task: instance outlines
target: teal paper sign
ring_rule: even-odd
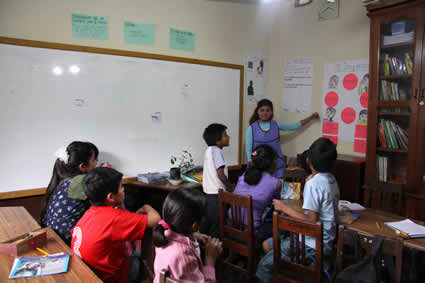
[[[124,37],[125,43],[130,44],[154,45],[155,33],[155,25],[153,24],[147,24],[131,22],[125,22],[124,25]]]
[[[109,39],[108,17],[84,15],[85,14],[72,14],[72,30],[74,38],[86,39],[107,40]]]
[[[188,51],[192,51],[191,52],[195,51],[195,43],[196,35],[195,33],[171,28],[170,31],[170,48],[173,49]]]

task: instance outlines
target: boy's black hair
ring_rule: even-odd
[[[214,124],[211,124],[204,130],[203,137],[208,146],[215,146],[218,140],[219,141],[222,137],[223,133],[227,128],[226,126],[221,124],[216,123],[212,123]]]
[[[333,169],[334,164],[337,157],[337,153],[336,146],[332,141],[326,138],[321,137],[314,142],[310,147],[308,155],[313,168],[317,171],[322,173],[329,172]]]
[[[119,190],[120,184],[123,174],[112,168],[104,167],[97,167],[92,170],[84,177],[83,181],[84,191],[88,198],[91,204],[95,206],[100,206],[104,205],[106,197],[110,193],[116,194]]]
[[[164,202],[162,211],[163,219],[170,227],[172,231],[189,237],[192,232],[192,227],[193,223],[201,221],[205,214],[207,204],[205,194],[197,189],[189,188],[180,188],[168,194]],[[164,234],[164,226],[158,225],[154,227],[152,236],[154,245],[158,247],[165,246],[168,242],[168,241]]]

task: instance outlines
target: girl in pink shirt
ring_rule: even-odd
[[[218,239],[209,237],[198,232],[200,223],[205,214],[206,208],[206,199],[203,193],[194,189],[189,189],[182,188],[174,191],[168,194],[163,206],[163,218],[153,230],[153,242],[156,247],[155,250],[154,270],[155,274],[154,283],[158,283],[161,270],[165,269],[169,271],[172,277],[182,282],[216,282],[214,265],[217,257],[222,253],[222,244]],[[205,265],[202,263],[200,251],[202,245],[205,249]]]

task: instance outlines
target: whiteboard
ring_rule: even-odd
[[[107,161],[127,177],[133,177],[140,173],[170,170],[170,155],[179,155],[183,149],[191,151],[196,163],[202,165],[204,152],[207,147],[202,137],[203,130],[209,123],[221,123],[227,126],[231,146],[224,148],[226,165],[240,164],[240,118],[242,67],[221,67],[153,59],[4,44],[0,44],[0,90],[1,94],[0,113],[0,147],[1,165],[0,192],[46,187],[51,177],[56,151],[60,146],[66,146],[74,140],[93,142],[100,149],[99,162]],[[74,65],[79,67],[79,72],[75,74],[68,69]],[[53,70],[59,66],[63,73],[56,76]],[[160,111],[161,119],[152,119],[153,114]]]

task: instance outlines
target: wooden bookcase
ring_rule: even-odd
[[[387,183],[391,182],[404,184],[404,207],[403,211],[405,215],[421,219],[425,218],[425,208],[422,201],[425,196],[424,176],[425,142],[424,138],[425,132],[425,53],[424,36],[425,14],[425,0],[418,0],[405,3],[395,6],[372,11],[368,13],[371,21],[370,32],[370,63],[368,133],[365,180],[365,196],[367,195],[368,185],[376,181]]]

